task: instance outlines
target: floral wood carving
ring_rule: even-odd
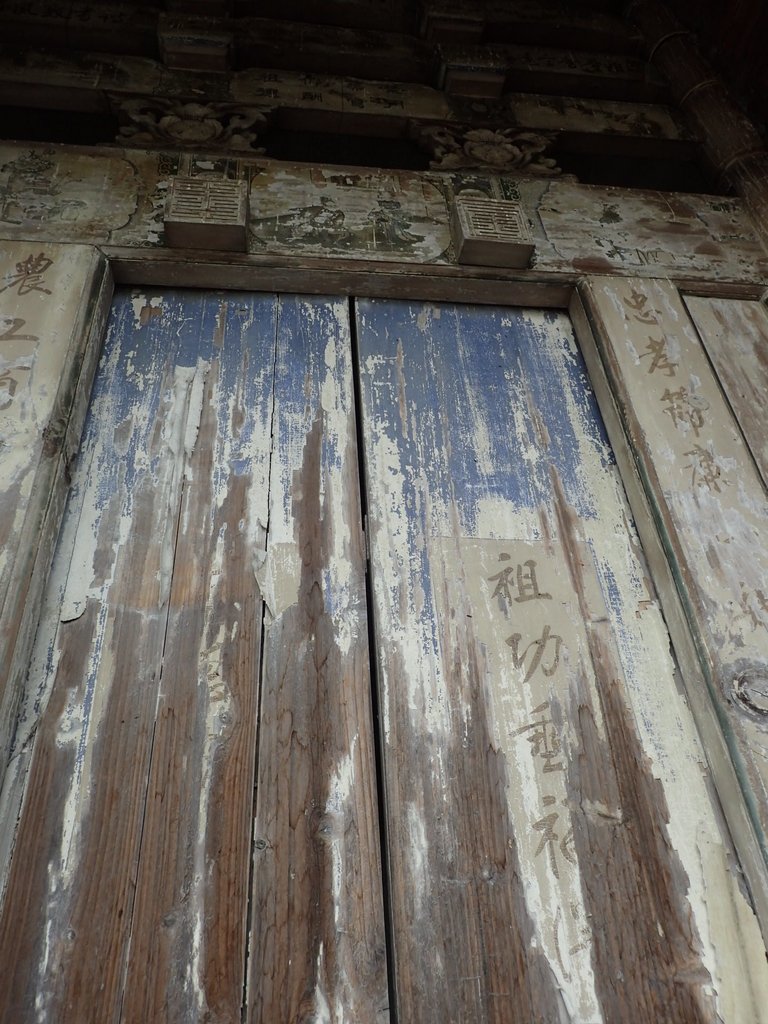
[[[210,148],[261,153],[264,149],[256,147],[257,135],[267,125],[267,118],[262,111],[233,104],[184,102],[150,98],[123,99],[115,97],[114,105],[122,124],[117,142],[140,146],[172,146],[176,148]]]
[[[495,129],[489,128],[468,129],[462,126],[415,124],[412,128],[412,134],[416,142],[431,154],[430,169],[445,170],[476,168],[541,177],[553,177],[562,173],[555,160],[545,155],[555,139],[552,134],[523,131],[516,128]]]

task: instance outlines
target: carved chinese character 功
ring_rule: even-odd
[[[521,652],[520,645],[522,634],[516,633],[506,639],[506,643],[512,650],[513,663],[516,668],[523,667],[530,651],[533,649],[533,654],[526,672],[524,682],[528,682],[540,667],[545,676],[550,677],[554,674],[559,664],[562,641],[562,637],[556,634],[551,633],[551,628],[547,623],[543,628],[542,635],[527,645]]]

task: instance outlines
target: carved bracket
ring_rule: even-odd
[[[431,155],[430,168],[434,170],[475,169],[493,170],[498,173],[513,173],[519,176],[552,177],[560,175],[562,171],[555,160],[547,155],[555,139],[554,133],[533,132],[512,128],[496,129],[411,122],[410,136]]]
[[[116,142],[145,147],[171,147],[177,149],[226,149],[255,154],[262,153],[264,149],[257,146],[258,135],[267,125],[267,112],[255,108],[227,103],[212,103],[182,102],[168,99],[137,97],[127,99],[117,96],[111,96],[112,105],[122,125]]]

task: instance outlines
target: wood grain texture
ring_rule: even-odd
[[[187,1020],[213,1013],[221,1020],[239,1018],[243,981],[261,610],[253,564],[266,511],[266,489],[274,336],[273,300],[250,298],[228,303],[123,293],[114,313],[57,558],[46,626],[41,630],[22,730],[34,752],[0,925],[2,974],[12,980],[0,994],[0,1019],[18,1021],[45,1019],[118,1021],[127,977],[124,1019]]]
[[[736,419],[740,427],[764,482],[768,487],[768,314],[763,304],[756,301],[740,301],[732,299],[685,296],[685,304],[694,322]]]
[[[9,982],[0,992],[0,1019],[11,1022],[44,1019],[116,1021],[119,1016],[152,736],[167,615],[167,592],[173,560],[182,478],[166,425],[182,415],[173,386],[176,354],[162,331],[146,331],[138,347],[113,324],[95,391],[64,530],[74,532],[74,543],[60,545],[53,574],[67,578],[63,599],[51,610],[41,675],[31,678],[30,711],[39,708],[34,754],[0,922],[0,959]],[[158,304],[138,302],[148,322]],[[130,301],[122,316],[134,320]]]
[[[262,604],[254,573],[264,555],[267,518],[277,300],[272,296],[216,296],[173,292],[162,299],[165,331],[179,334],[179,374],[187,412],[176,433],[178,471],[183,478],[148,787],[121,1021],[134,1022],[239,1021],[247,952],[247,916],[257,721]]]
[[[370,301],[360,304],[359,324],[363,421],[392,910],[394,973],[400,1019],[424,1022],[676,1021],[765,1020],[766,973],[757,923],[729,868],[729,849],[704,776],[704,757],[689,710],[678,691],[669,642],[568,321],[558,314]]]
[[[288,297],[280,302],[267,558],[259,577],[267,605],[256,804],[248,1014],[249,1021],[383,1022],[389,1019],[365,599],[365,556],[360,507],[348,312],[345,301]]]
[[[711,700],[722,725],[764,855],[768,822],[768,775],[765,768],[767,700],[768,619],[763,598],[767,570],[765,542],[768,516],[764,483],[703,346],[674,287],[663,282],[617,281],[597,278],[585,285],[584,298],[634,456],[673,572]],[[732,376],[722,382],[728,391]]]

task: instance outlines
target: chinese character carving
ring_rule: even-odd
[[[21,341],[38,341],[38,337],[30,334],[22,334],[17,332],[24,326],[26,321],[23,318],[0,316],[0,341],[6,340]]]
[[[536,599],[551,599],[551,594],[540,592],[536,574],[537,561],[530,559],[524,563],[506,566],[493,576],[489,577],[489,582],[495,582],[496,586],[491,598],[502,597],[509,602],[513,601],[519,603]],[[502,553],[498,561],[508,561],[511,556],[507,553]],[[512,595],[516,588],[517,596]]]
[[[15,274],[6,275],[5,284],[0,288],[0,292],[10,289],[16,288],[19,295],[24,295],[36,290],[51,295],[50,289],[45,288],[44,275],[53,264],[53,260],[41,253],[36,256],[32,255],[15,264]]]
[[[656,310],[648,308],[648,296],[634,289],[633,289],[630,297],[624,299],[625,306],[629,308],[634,319],[645,324],[653,324],[656,322],[655,318]]]
[[[654,374],[656,370],[660,370],[670,377],[674,377],[676,369],[678,364],[670,361],[667,354],[665,338],[656,339],[649,337],[645,352],[639,357],[642,359],[650,356],[651,360],[648,370],[648,374]]]
[[[713,454],[698,444],[683,454],[693,460],[684,467],[692,470],[692,482],[694,486],[706,486],[709,490],[721,493],[721,483],[728,483],[721,476],[721,471]]]
[[[551,719],[543,717],[518,729],[516,735],[527,733],[526,739],[531,745],[533,758],[540,758],[544,763],[543,772],[548,773],[565,770],[562,761],[554,761],[559,757],[561,750],[561,744]],[[545,703],[534,709],[533,714],[543,714],[548,708],[549,704]]]
[[[527,645],[521,652],[520,648],[521,634],[515,633],[505,641],[512,651],[513,663],[516,669],[523,667],[530,651],[534,651],[527,669],[524,682],[528,682],[540,667],[545,676],[550,677],[555,673],[559,664],[562,641],[562,637],[556,634],[551,633],[551,627],[545,623],[541,636]]]
[[[5,370],[0,375],[0,410],[7,408],[12,402],[17,390],[18,384],[17,380],[12,376],[10,370]]]
[[[561,838],[555,827],[560,816],[558,812],[552,811],[533,824],[535,830],[542,832],[542,838],[534,855],[538,856],[546,849],[553,875],[559,879],[559,867],[557,855],[558,850],[563,858],[572,864],[576,863],[575,853],[572,848],[573,838],[573,828],[569,829],[565,835]],[[545,806],[550,806],[555,803],[555,798],[551,796],[546,796],[543,801]]]
[[[697,437],[705,422],[704,412],[708,407],[708,403],[698,396],[689,392],[687,388],[683,387],[673,391],[666,389],[661,397],[661,401],[666,403],[664,411],[670,415],[675,426],[686,424],[690,426]]]

